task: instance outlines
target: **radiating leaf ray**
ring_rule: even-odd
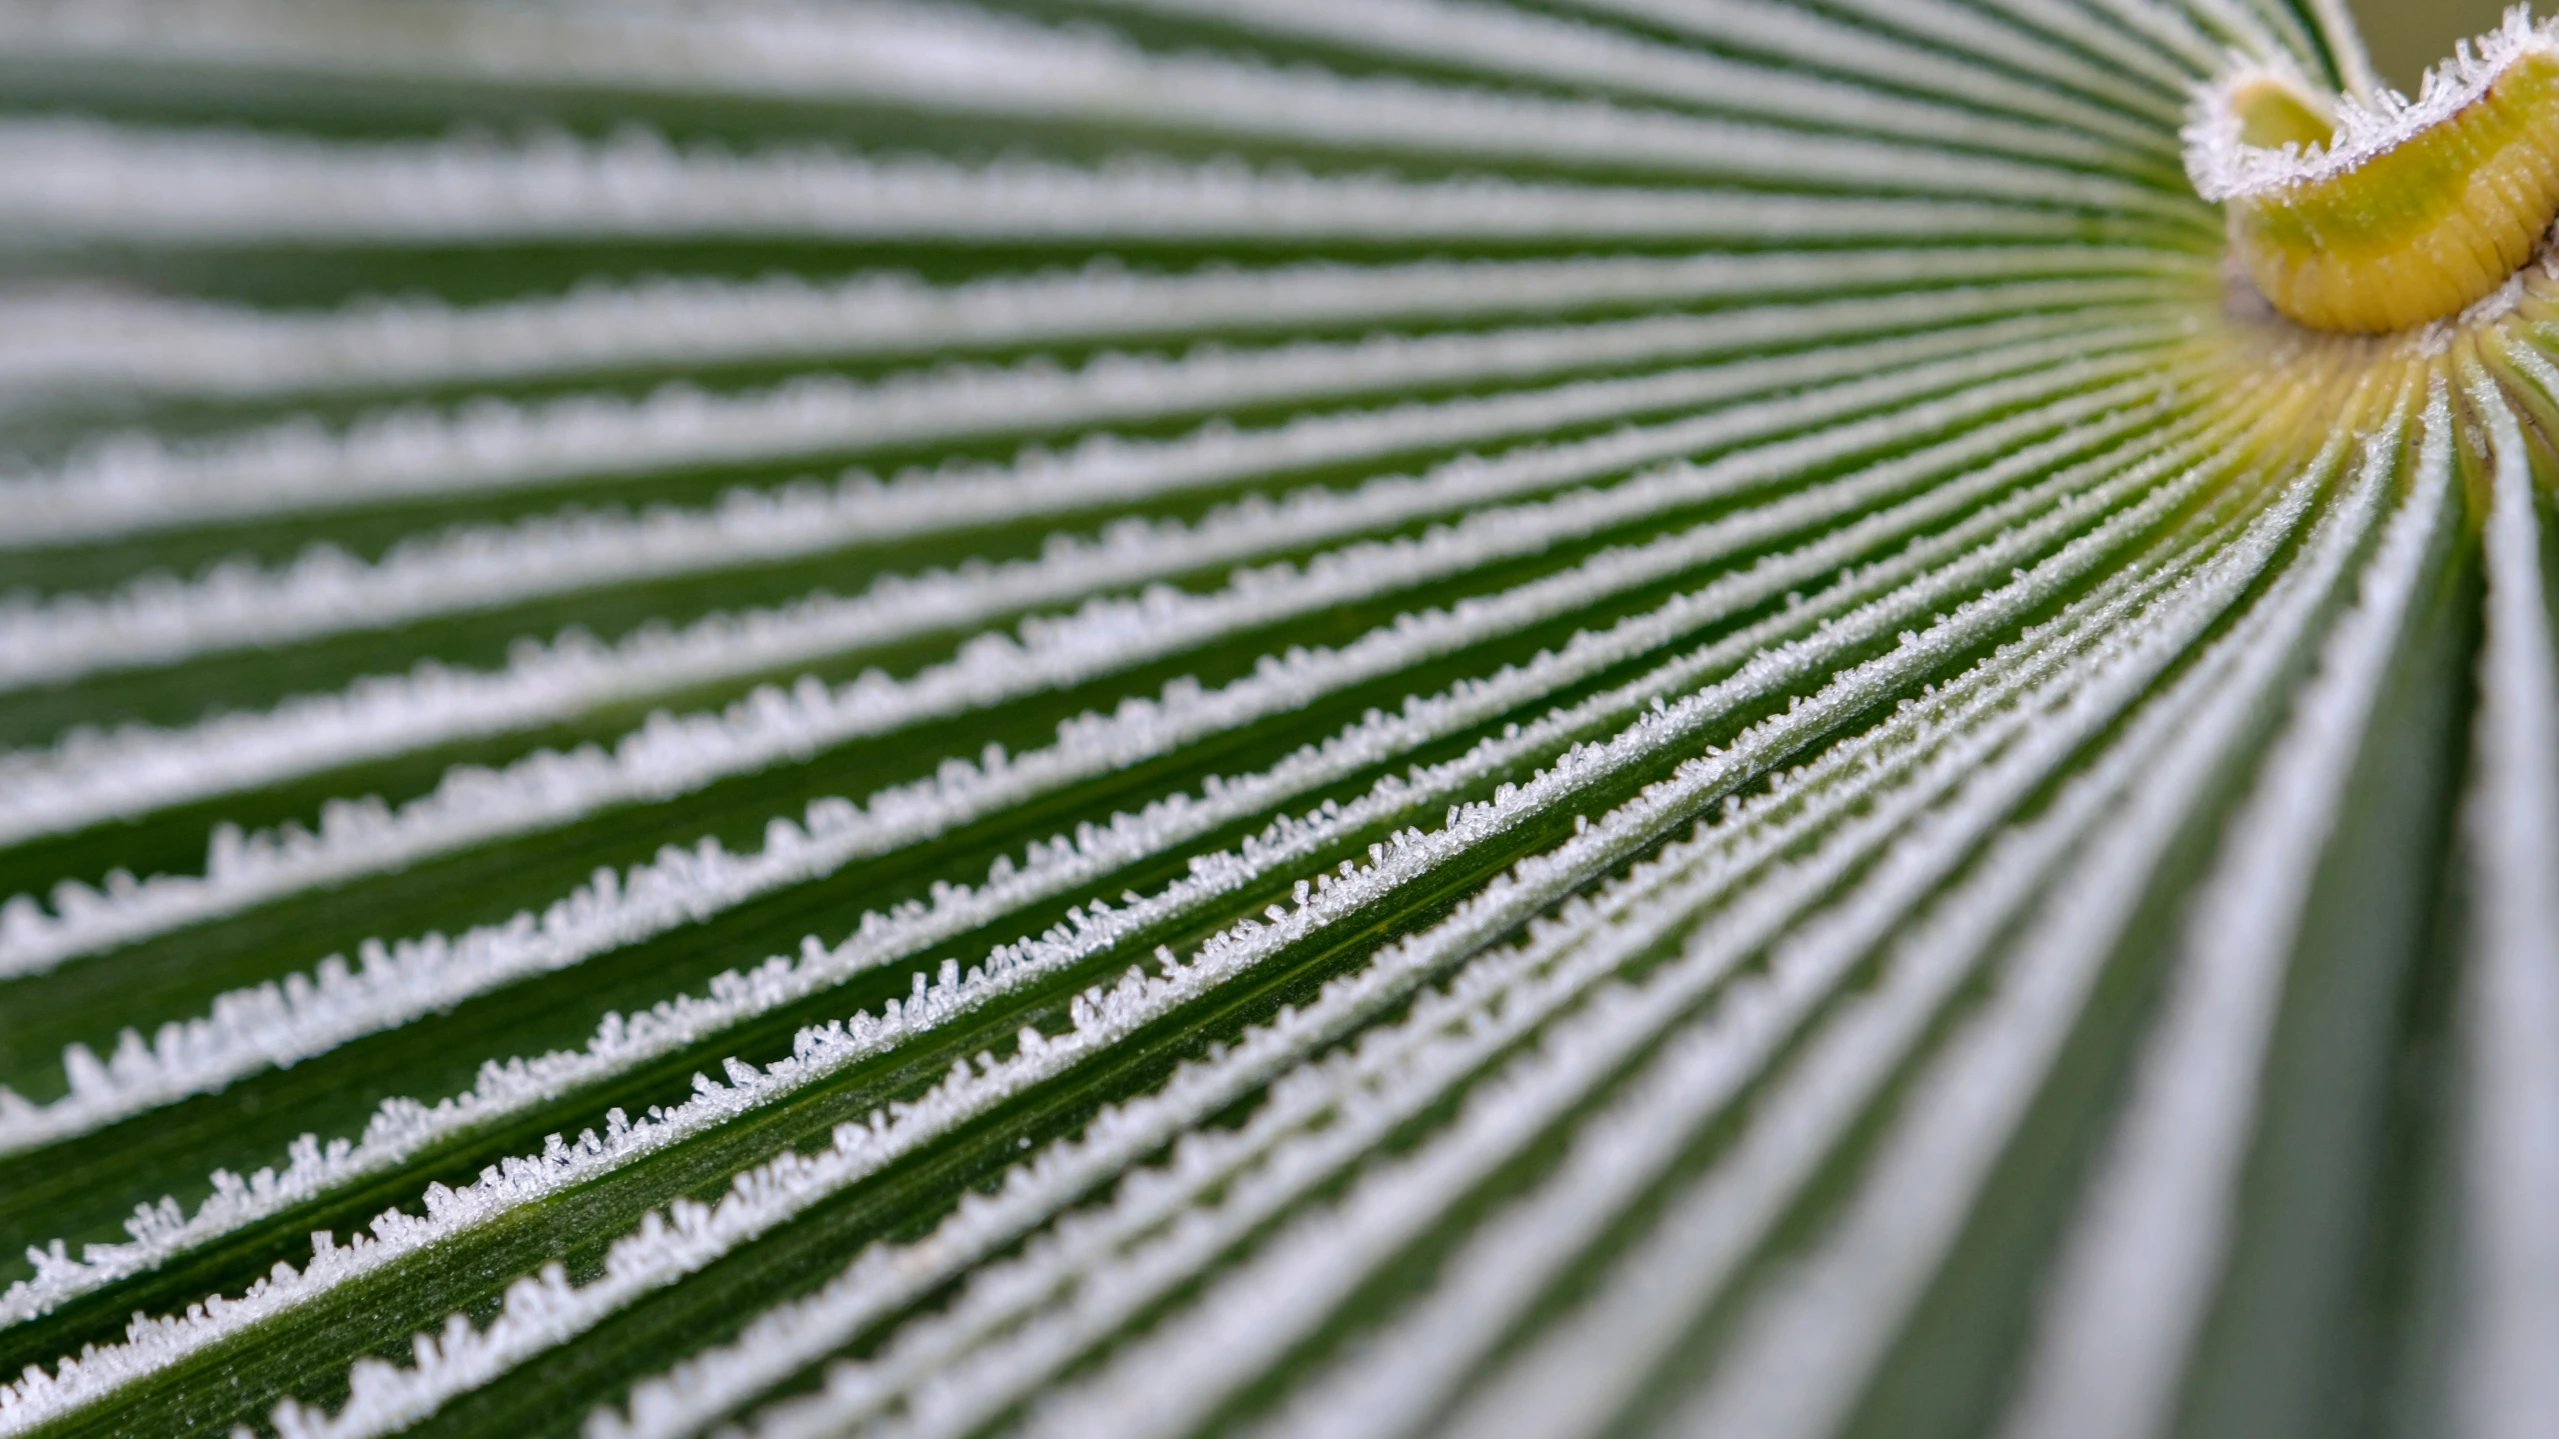
[[[1955,529],[1910,549],[1887,564],[1873,567],[1853,582],[1841,587],[1839,600],[1819,593],[1806,602],[1799,613],[1752,629],[1710,647],[1693,660],[1683,661],[1657,679],[1639,683],[1624,691],[1592,715],[1606,714],[1612,707],[1619,713],[1631,713],[1647,695],[1661,693],[1665,682],[1676,683],[1671,677],[1683,672],[1697,673],[1702,662],[1710,673],[1714,666],[1727,663],[1747,652],[1748,646],[1764,635],[1771,636],[1790,632],[1826,613],[1834,613],[1861,593],[1873,593],[1898,570],[1908,574],[1912,565],[1926,562],[1933,555],[1960,553],[1960,547],[1973,537],[1995,534],[2002,525],[2034,512],[2035,491],[2018,496],[2020,502],[1996,506]],[[1773,565],[1764,562],[1735,583],[1716,586],[1742,599],[1752,594],[1766,595],[1794,581],[1795,575],[1818,572],[1817,568],[1799,568],[1786,562]],[[874,952],[893,955],[897,950],[878,951],[880,944],[910,945],[937,932],[947,932],[951,923],[978,923],[973,905],[963,904],[952,911],[948,919],[928,919],[923,930],[908,938],[892,938],[900,933],[894,927],[865,944]],[[1110,857],[1111,849],[1094,850],[1090,844],[1078,844],[1087,860],[1058,869],[1052,864],[1053,877],[1043,878],[1037,869],[1007,879],[1003,888],[1019,896],[1027,883],[1033,893],[1041,885],[1070,879],[1083,870],[1083,862]],[[2166,471],[2161,460],[2153,460],[2111,483],[2117,493],[2136,493],[2135,486]],[[1663,614],[1685,626],[1716,612],[1712,607],[1701,609],[1694,602],[1682,601]],[[2068,495],[2084,483],[2075,472],[2065,471],[2039,488],[2047,496]],[[1536,753],[1545,742],[1539,739],[1536,726],[1501,747],[1510,751]],[[1483,701],[1501,702],[1500,690],[1478,690],[1472,698],[1474,703],[1460,708],[1450,719],[1471,709],[1484,714]],[[1854,552],[1844,547],[1855,544],[1862,525],[1840,535],[1837,542],[1824,542],[1833,551]],[[1918,509],[1942,505],[1958,496],[1942,490],[1918,503]],[[677,1028],[678,1035],[699,1027],[712,1011],[695,1010],[686,1024]],[[618,1062],[627,1063],[634,1037],[616,1033],[614,1045],[625,1057]],[[1410,796],[1406,803],[1419,809],[1432,803],[1429,789]],[[1296,784],[1320,774],[1322,770],[1309,771],[1303,764],[1290,765],[1297,773]],[[1364,752],[1373,752],[1373,745],[1350,746],[1343,755],[1356,761]],[[1240,798],[1251,790],[1239,791],[1231,780],[1219,789],[1220,795]],[[1604,659],[1609,650],[1598,648],[1584,651],[1584,667],[1593,659]],[[1876,516],[1876,526],[1885,527],[1888,534],[1892,511]],[[834,969],[842,961],[831,961],[810,974],[812,978]],[[1154,820],[1154,833],[1163,834],[1161,826],[1175,817],[1169,814]],[[759,995],[749,1009],[760,1008],[773,1001]],[[1180,821],[1184,830],[1197,822],[1186,816]],[[1997,469],[1983,476],[1984,481],[1997,481]],[[1396,734],[1399,726],[1389,726],[1380,737]],[[1638,626],[1629,637],[1640,637],[1644,626]],[[366,1168],[359,1153],[356,1173]],[[302,1175],[305,1167],[297,1161],[296,1175]],[[2162,459],[2173,458],[2177,451],[2172,451]],[[1561,673],[1568,675],[1572,672],[1568,665]],[[551,1072],[558,1073],[556,1064],[551,1064]],[[526,1093],[519,1085],[513,1092]],[[1454,777],[1462,776],[1467,771],[1459,770]],[[2031,452],[2018,458],[2031,459]],[[1828,563],[1817,559],[1816,566]],[[1572,733],[1570,726],[1561,733]]]
[[[2480,771],[2466,802],[2467,858],[2477,871],[2476,966],[2463,999],[2465,1044],[2470,1049],[2464,1185],[2466,1290],[2457,1333],[2462,1349],[2452,1361],[2453,1418],[2462,1433],[2485,1436],[2524,1432],[2536,1421],[2551,1381],[2538,1359],[2559,1329],[2559,1288],[2549,1283],[2556,1257],[2545,1199],[2559,1179],[2559,1077],[2548,1040],[2559,1003],[2551,987],[2559,925],[2547,914],[2557,894],[2548,878],[2559,866],[2552,826],[2559,813],[2559,682],[2554,681],[2547,588],[2541,571],[2537,485],[2522,433],[2501,396],[2474,378],[2473,398],[2490,435],[2491,490],[2484,549],[2488,588],[2475,759]]]
[[[32,407],[124,389],[201,401],[216,396],[245,401],[585,374],[672,371],[783,358],[924,355],[1207,331],[1230,334],[1606,308],[1683,306],[1948,283],[2016,282],[2029,275],[2177,274],[2195,262],[2136,250],[2022,247],[1989,254],[1966,248],[1817,254],[1700,255],[1356,266],[1315,262],[1240,273],[1145,273],[1107,266],[931,286],[897,274],[815,284],[786,275],[748,282],[658,280],[485,305],[377,301],[312,315],[109,293],[10,297],[0,347],[0,402]]]
[[[734,491],[709,512],[654,510],[636,522],[607,513],[563,523],[547,516],[506,531],[469,530],[439,543],[405,544],[368,566],[329,544],[305,550],[292,564],[259,571],[231,564],[190,583],[152,576],[104,596],[77,594],[0,610],[0,631],[11,659],[0,662],[0,688],[59,684],[95,673],[178,663],[245,647],[275,647],[357,629],[389,628],[476,609],[501,609],[532,598],[784,561],[883,541],[874,490],[855,490],[836,513],[801,504],[784,534],[778,517],[759,528],[754,508]],[[1966,330],[1813,350],[1785,361],[1698,366],[1681,374],[1680,385],[1618,386],[1620,400],[1632,409],[1721,401],[1892,363],[2032,337],[2033,323],[1993,323]],[[1781,334],[1791,339],[1822,337],[1829,316],[1792,310],[1763,315],[1744,311],[1664,347],[1670,354],[1703,359]],[[395,446],[425,453],[380,465],[381,470],[436,470],[447,480],[459,477],[436,461],[456,452],[506,448],[468,435],[441,442],[405,426]],[[216,476],[173,479],[169,489],[218,491],[217,505],[242,505],[239,482],[219,472],[275,474],[296,464],[253,440],[241,449],[265,454],[266,465],[218,464]],[[1199,536],[1166,538],[1185,563],[1160,565],[1155,574],[1176,574],[1242,558]],[[1714,441],[1672,428],[1652,452],[1626,447],[1637,459],[1709,448]],[[313,470],[346,478],[377,466],[342,453],[306,461]],[[1035,402],[999,383],[979,401],[1017,415]],[[563,463],[563,446],[537,434],[523,439],[537,466]],[[1781,403],[1758,406],[1762,426],[1776,430],[1802,413]],[[882,580],[920,601],[930,577],[892,575]],[[1400,517],[1382,512],[1336,523],[1389,532]],[[1318,537],[1283,533],[1267,549],[1300,549]],[[770,428],[750,409],[725,421],[744,429]],[[989,508],[950,519],[983,525],[1003,512]],[[1653,363],[1661,353],[1608,354],[1601,359]],[[1514,337],[1496,331],[1486,349],[1515,351]],[[1348,356],[1308,354],[1291,359],[1340,366]],[[1324,497],[1312,491],[1298,496],[1295,509],[1311,509]],[[696,428],[725,422],[690,406]],[[1096,389],[1130,383],[1125,373],[1105,375]],[[306,495],[273,495],[278,508],[291,508]],[[325,504],[361,503],[361,496],[334,494]],[[866,434],[882,427],[856,420],[846,430]],[[1481,503],[1509,497],[1501,488],[1486,488]],[[2028,293],[2012,297],[2021,309],[2044,298]],[[1545,482],[1551,485],[1586,477],[1566,471]],[[909,392],[881,408],[927,399]],[[1948,387],[1967,376],[1959,370],[1936,381]],[[1961,298],[1944,309],[1959,312],[1975,306]],[[1414,374],[1407,382],[1428,383],[1444,376]]]
[[[1917,91],[1960,103],[1995,108],[2030,117],[2050,119],[2135,143],[2176,110],[2167,97],[2101,87],[2112,106],[2076,97],[2033,73],[2006,75],[1880,34],[1845,17],[1834,18],[1807,7],[1785,7],[1758,0],[1575,0],[1574,8],[1638,22],[1694,43],[1769,55],[1799,67],[1832,73],[1889,89]]]

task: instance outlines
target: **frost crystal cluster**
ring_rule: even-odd
[[[2559,692],[2548,511],[2559,464],[2559,37],[2521,12],[2406,99],[2382,91],[2333,0],[23,0],[0,13],[0,1436],[830,1436],[2083,1439],[2559,1436]]]

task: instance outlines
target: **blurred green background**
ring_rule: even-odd
[[[2511,0],[2348,0],[2384,80],[2413,95],[2425,69],[2450,55],[2455,41],[2496,27]],[[2547,0],[2535,4],[2536,16],[2554,13],[2554,5]]]

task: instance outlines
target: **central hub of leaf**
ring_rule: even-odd
[[[2212,87],[2188,133],[2187,166],[2204,198],[2224,202],[2234,250],[2255,285],[2277,310],[2308,328],[2379,334],[2453,317],[2493,293],[2534,256],[2559,210],[2559,35],[2516,18],[2429,75],[2415,102],[2390,93],[2371,106],[2324,97],[2288,74],[2243,70]]]

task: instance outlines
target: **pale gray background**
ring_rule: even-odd
[[[2348,0],[2384,80],[2412,95],[2426,67],[2450,55],[2455,41],[2496,27],[2511,0]],[[2536,0],[2535,15],[2544,17],[2559,10],[2550,0]]]

